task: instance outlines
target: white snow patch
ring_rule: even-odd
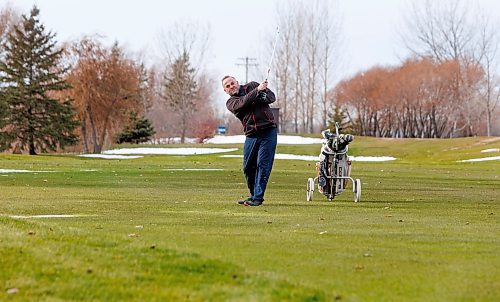
[[[245,139],[245,136],[243,135],[227,136],[223,136],[217,135],[212,138],[207,139],[203,142],[209,144],[231,144],[244,143]]]
[[[362,162],[380,162],[396,160],[396,158],[388,156],[382,156],[378,157],[372,156],[349,156],[351,161]],[[319,161],[319,156],[300,155],[288,154],[279,154],[279,153],[275,155],[275,159],[285,159],[294,160],[315,161]],[[244,155],[222,155],[219,157],[223,157],[242,158]]]
[[[481,153],[496,152],[500,152],[500,148],[493,148],[491,149],[486,149],[481,151]]]
[[[212,168],[180,168],[176,169],[172,168],[173,169],[164,169],[162,170],[169,171],[224,171],[224,169]]]
[[[359,162],[379,162],[392,161],[397,159],[395,157],[387,156],[349,156],[349,157],[352,161]]]
[[[104,151],[103,154],[123,155],[134,154],[142,154],[165,155],[189,155],[210,154],[217,153],[230,152],[237,151],[237,148],[124,148],[118,149]]]
[[[69,218],[80,217],[89,216],[87,215],[75,215],[62,214],[58,215],[33,215],[29,216],[17,215],[11,215],[8,217],[12,218],[19,219],[40,218]]]
[[[0,169],[0,173],[30,173],[34,171],[27,170],[23,170],[7,169]]]
[[[478,158],[474,159],[462,160],[456,161],[459,162],[476,162],[485,161],[500,160],[500,156],[497,156],[493,157]]]
[[[298,136],[284,135],[278,135],[278,144],[322,144],[322,139],[318,138],[311,138]],[[243,144],[245,140],[245,136],[243,135],[227,136],[217,135],[212,138],[205,140],[204,143],[209,144]]]
[[[290,154],[282,154],[278,153],[275,155],[275,159],[284,159],[295,160],[314,161],[319,161],[319,156],[298,155]]]
[[[0,173],[47,173],[56,172],[54,171],[38,171],[24,170],[6,169],[0,169]]]
[[[81,156],[79,157],[93,158],[112,159],[134,159],[141,158],[144,156],[137,156],[118,155],[100,154],[83,154],[78,156]]]
[[[162,138],[154,139],[146,143],[147,144],[180,144],[181,142],[181,138],[179,137],[174,137],[172,138]],[[187,138],[186,136],[184,143],[198,143],[200,139],[196,138]]]
[[[283,135],[278,135],[278,144],[322,144],[323,140],[324,139],[318,138],[313,138],[297,136]]]

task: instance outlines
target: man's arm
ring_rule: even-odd
[[[228,101],[226,102],[226,106],[228,110],[235,114],[244,109],[255,103],[257,100],[258,92],[257,88],[258,84],[259,83],[253,82],[249,84],[248,89],[251,89],[250,92],[243,96],[234,96],[230,97]]]
[[[270,104],[275,102],[276,100],[274,92],[272,91],[268,88],[267,88],[259,94],[258,98],[260,103]]]

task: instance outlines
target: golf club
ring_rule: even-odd
[[[271,58],[269,63],[269,67],[268,67],[266,76],[265,77],[265,81],[269,80],[268,79],[271,68],[271,67],[274,57],[279,34],[279,27],[277,27],[276,30],[276,32],[274,44]]]

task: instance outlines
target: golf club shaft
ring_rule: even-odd
[[[274,57],[276,49],[278,38],[279,32],[279,28],[277,27],[275,38],[272,54],[267,71],[266,78],[265,76],[265,81],[267,81],[270,73],[271,67]]]

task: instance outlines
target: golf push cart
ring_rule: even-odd
[[[346,189],[349,179],[353,184],[354,201],[357,202],[361,200],[361,183],[360,179],[353,179],[350,175],[351,161],[348,155],[348,144],[353,140],[353,136],[349,134],[340,134],[341,129],[340,124],[335,122],[335,133],[332,133],[329,129],[322,131],[323,143],[319,157],[320,161],[316,163],[316,168],[317,176],[314,178],[308,178],[307,183],[307,191],[306,195],[307,201],[312,201],[315,184],[316,181],[318,186],[318,191],[327,197],[331,201]]]

